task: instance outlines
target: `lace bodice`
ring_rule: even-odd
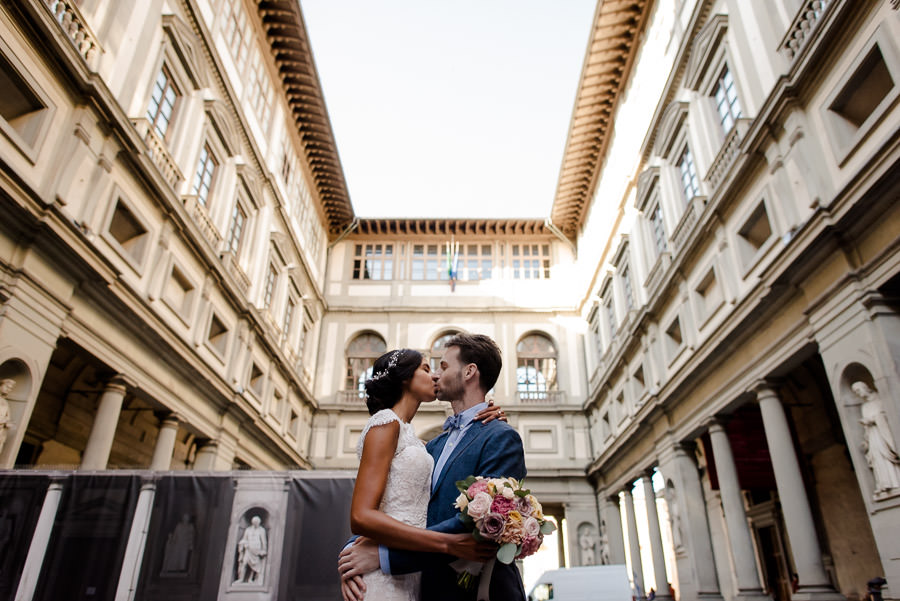
[[[371,428],[395,421],[400,422],[400,432],[396,449],[391,465],[380,509],[388,515],[413,526],[425,528],[426,523],[427,507],[430,496],[430,488],[433,460],[426,450],[423,442],[417,438],[412,425],[404,422],[389,408],[378,412],[370,418],[360,436],[357,448],[357,456],[361,458],[365,436]]]
[[[375,413],[369,420],[360,436],[357,448],[357,456],[361,458],[365,437],[371,428],[395,421],[400,422],[400,431],[396,450],[393,458],[380,508],[384,513],[398,520],[413,526],[424,528],[426,524],[433,460],[426,450],[424,444],[416,437],[412,425],[403,422],[390,408]],[[420,601],[420,573],[393,576],[384,574],[379,569],[364,575],[366,590],[365,601]]]

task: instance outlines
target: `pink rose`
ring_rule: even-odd
[[[528,497],[528,496],[517,498],[517,510],[524,516],[530,516],[533,511],[533,507]]]
[[[478,492],[471,501],[469,501],[467,508],[467,514],[474,520],[478,520],[485,516],[485,514],[492,508],[492,500],[489,494],[485,492]]]
[[[490,508],[492,512],[501,514],[505,516],[511,511],[516,508],[516,502],[499,495],[494,498]]]
[[[527,537],[537,537],[540,533],[540,524],[536,518],[532,517],[526,517],[523,525],[525,533]]]
[[[504,529],[505,519],[503,515],[495,513],[487,513],[484,517],[478,524],[480,534],[486,538],[497,541]]]
[[[533,555],[540,548],[543,538],[540,534],[536,537],[527,537],[521,542],[522,547],[520,552],[516,557],[516,559],[521,559]]]
[[[483,492],[488,493],[488,487],[489,481],[484,479],[480,480],[477,480],[471,485],[467,489],[466,493],[470,498],[474,498],[478,492]]]

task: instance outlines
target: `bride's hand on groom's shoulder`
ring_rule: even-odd
[[[496,419],[502,421],[506,422],[508,421],[505,413],[500,405],[495,405],[493,399],[488,399],[488,407],[487,407],[476,414],[475,419],[487,423]]]

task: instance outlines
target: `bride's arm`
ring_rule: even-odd
[[[485,560],[494,555],[489,546],[478,544],[470,534],[447,534],[414,527],[399,521],[379,510],[384,493],[390,468],[397,446],[400,425],[397,421],[370,428],[366,436],[352,500],[350,519],[353,533],[365,536],[392,548],[419,551],[445,553],[466,559]]]

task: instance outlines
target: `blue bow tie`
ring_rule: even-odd
[[[444,431],[454,429],[459,429],[461,426],[462,418],[462,414],[456,414],[448,417],[445,421],[442,428]]]

